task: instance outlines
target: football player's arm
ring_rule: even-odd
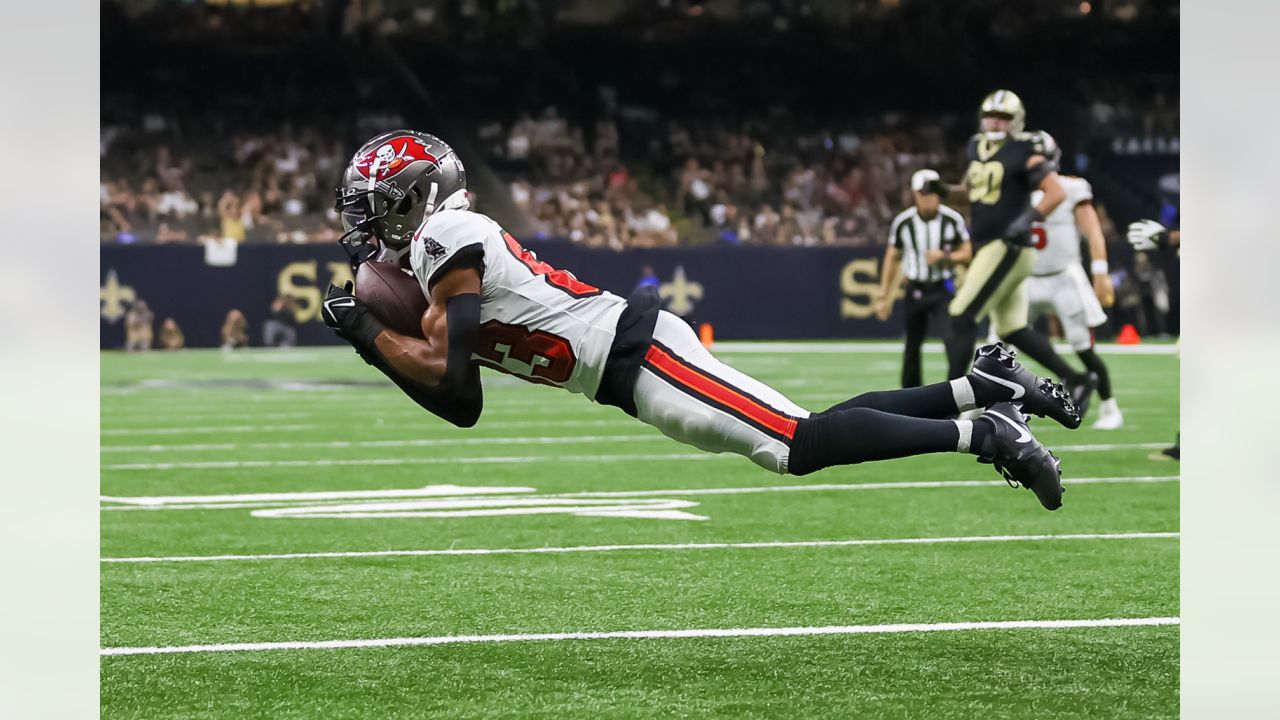
[[[483,397],[478,365],[469,359],[478,333],[480,276],[477,263],[449,269],[432,287],[431,303],[422,319],[424,339],[405,336],[385,328],[373,339],[375,352],[360,354],[386,375],[409,397],[426,410],[459,427],[473,427],[478,420],[483,408]]]
[[[879,292],[872,305],[879,320],[887,320],[891,313],[894,300],[894,289],[899,279],[898,275],[902,252],[900,249],[891,244],[886,248],[881,271],[881,282]]]
[[[412,399],[426,409],[456,425],[470,427],[478,418],[483,405],[478,369],[469,359],[478,333],[481,256],[461,254],[431,285],[431,303],[423,317],[424,338],[405,336],[386,327],[354,294],[351,281],[342,288],[331,286],[322,306],[322,318],[326,324],[354,346],[361,357],[384,373]]]
[[[461,388],[449,393],[443,392],[438,388],[428,388],[414,383],[401,376],[386,363],[388,362],[376,353],[357,350],[367,362],[377,368],[396,384],[404,393],[422,408],[459,427],[468,428],[474,426],[479,419],[483,406],[482,388],[479,378],[479,366],[473,362],[468,370],[468,378]]]
[[[1039,154],[1033,154],[1027,161],[1027,172],[1032,185],[1043,192],[1043,196],[1038,205],[1028,207],[1010,222],[1003,234],[1004,239],[1022,239],[1029,235],[1034,223],[1043,222],[1048,214],[1058,207],[1066,199],[1066,193],[1059,180],[1056,165]]]
[[[946,183],[940,180],[932,181],[934,187],[938,193],[942,203],[950,206],[970,204],[969,195],[968,181],[966,176],[959,184],[952,184]]]
[[[415,383],[447,392],[462,387],[466,381],[479,326],[480,290],[480,271],[475,265],[459,265],[448,270],[431,285],[430,303],[421,320],[424,339],[402,335],[389,329],[379,333],[374,342],[375,349],[398,374]]]
[[[1108,307],[1114,304],[1114,289],[1110,276],[1105,238],[1096,211],[1091,202],[1086,201],[1076,205],[1074,213],[1077,226],[1086,239],[1090,253],[1092,282],[1095,293],[1103,306]]]
[[[1066,199],[1066,192],[1059,180],[1056,165],[1041,155],[1034,155],[1028,160],[1027,168],[1033,183],[1043,192],[1043,196],[1036,209],[1040,214],[1040,222]]]

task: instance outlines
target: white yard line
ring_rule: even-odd
[[[770,493],[918,489],[989,487],[1006,486],[1004,481],[925,481],[742,487],[699,488],[687,489],[554,493],[537,496],[543,498],[611,498],[674,497],[708,495],[740,495]],[[102,502],[122,504],[100,506],[101,511],[219,510],[324,505],[348,501],[315,498],[316,493],[305,493],[305,498],[294,500],[245,500],[243,495],[197,497],[201,502],[165,502],[165,497],[123,497],[101,496]],[[1105,477],[1067,478],[1068,486],[1100,484],[1141,484],[1179,482],[1179,476],[1120,476]],[[420,489],[345,492],[343,496],[348,498],[358,494],[363,497],[412,497]],[[501,495],[493,495],[489,499],[502,499],[512,492],[524,492],[525,488],[506,488]]]
[[[329,449],[464,446],[487,445],[553,445],[583,443],[660,441],[667,439],[656,432],[644,435],[601,435],[441,438],[419,438],[357,441],[319,441],[256,443],[168,444],[158,444],[102,447],[101,452],[169,452],[249,449],[254,450],[279,449]]]
[[[854,343],[795,342],[790,343],[737,341],[717,342],[712,348],[713,354],[724,353],[758,353],[779,355],[820,353],[845,354],[867,354],[900,353],[904,350],[902,342]],[[1097,351],[1102,354],[1172,355],[1178,354],[1178,347],[1173,344],[1155,344],[1123,345],[1105,343],[1096,345]],[[923,346],[924,352],[941,352],[944,348],[940,342],[926,342]],[[1074,352],[1068,344],[1054,344],[1055,350],[1061,353]]]
[[[234,425],[182,427],[117,428],[101,429],[101,436],[162,435],[232,433],[291,432],[315,430],[318,426],[307,424],[296,425]]]
[[[1133,443],[1063,445],[1050,444],[1049,448],[1056,453],[1061,452],[1104,452],[1120,450],[1135,450],[1162,449],[1168,447],[1171,442]]]
[[[101,470],[127,470],[222,469],[307,467],[428,465],[451,464],[524,464],[534,462],[613,462],[679,460],[702,460],[713,459],[718,456],[704,453],[673,454],[628,454],[517,456],[433,457],[355,459],[351,458],[307,460],[250,460],[193,462],[101,464]]]
[[[410,447],[437,447],[491,445],[550,445],[666,441],[665,437],[656,433],[641,435],[526,436],[471,437],[463,438],[418,438],[351,441],[320,441],[233,443],[188,443],[172,444],[154,443],[142,445],[105,445],[101,447],[101,453],[161,453],[242,450],[387,448]],[[1050,448],[1057,452],[1102,452],[1120,450],[1161,449],[1168,446],[1168,441],[1151,443],[1054,445]]]
[[[715,454],[705,453],[625,454],[597,454],[493,456],[346,458],[283,460],[250,460],[186,461],[154,463],[121,463],[100,465],[102,470],[131,471],[190,469],[208,470],[281,467],[388,466],[430,464],[519,464],[535,462],[617,462],[673,460],[738,460],[739,456],[729,453]],[[245,445],[244,447],[261,449],[286,448],[430,447],[460,445],[509,445],[532,444],[554,445],[582,443],[633,442],[665,441],[663,437],[656,435],[638,436],[590,436],[586,439],[569,437],[563,438],[478,438],[466,440],[438,440],[434,439],[390,441],[347,442]],[[1097,452],[1132,449],[1156,449],[1165,447],[1168,443],[1139,443],[1135,444],[1072,445],[1051,447],[1056,452]],[[219,445],[197,445],[185,449],[228,449]],[[165,451],[149,449],[145,452],[161,452]]]
[[[100,414],[101,423],[110,426],[125,425],[132,422],[149,425],[167,422],[209,423],[221,420],[250,421],[312,418],[333,413],[335,404],[351,401],[364,404],[341,408],[343,416],[378,418],[426,418],[431,416],[421,409],[392,402],[381,408],[369,405],[369,396],[317,397],[313,395],[306,398],[280,400],[280,404],[294,409],[286,411],[256,412],[252,409],[241,409],[227,411],[203,409],[189,413],[152,413],[141,410],[125,412],[105,412]],[[556,397],[551,400],[534,398],[499,400],[485,399],[485,417],[513,415],[519,416],[556,414],[575,411],[583,415],[584,408],[566,408],[558,404],[562,397]],[[586,411],[601,412],[600,406],[588,407]],[[389,400],[399,396],[387,395]]]
[[[666,496],[729,495],[786,492],[878,490],[895,489],[916,489],[1001,486],[1008,485],[1003,481],[973,481],[953,480],[949,481],[923,481],[777,486],[630,491],[586,492],[556,495],[551,493],[545,497],[629,497]],[[1117,476],[1109,477],[1063,478],[1066,486],[1094,484],[1137,484],[1179,482],[1179,476]]]
[[[189,427],[110,428],[101,431],[101,436],[166,435],[233,433],[252,433],[264,435],[280,432],[292,432],[317,429],[316,425],[269,425],[232,425]],[[636,420],[625,416],[614,419],[497,421],[484,423],[484,429],[492,429],[579,427],[616,427],[626,426],[635,427]],[[422,419],[422,424],[405,424],[411,427],[417,427],[427,430],[439,429],[452,431],[453,428],[423,412],[416,415]],[[391,427],[405,427],[390,423]]]
[[[1093,619],[992,621],[799,627],[773,627],[709,629],[655,630],[477,635],[460,635],[316,641],[211,644],[205,645],[143,647],[109,647],[100,649],[100,656],[119,656],[194,653],[284,650],[325,650],[513,642],[579,641],[585,640],[779,637],[977,631],[993,630],[1066,629],[1166,626],[1180,625],[1179,617],[1145,617]]]
[[[544,554],[601,553],[625,551],[679,551],[725,549],[773,549],[942,544],[1047,541],[1164,539],[1181,537],[1178,532],[1129,532],[1116,533],[934,537],[809,541],[780,541],[733,543],[632,544],[554,547],[443,549],[291,553],[246,555],[168,556],[102,558],[101,563],[158,563],[247,561],[313,559],[452,556],[478,556]]]

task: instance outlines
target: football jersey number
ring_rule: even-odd
[[[491,320],[481,324],[475,354],[497,369],[533,382],[545,384],[562,384],[569,381],[577,360],[567,339],[539,330],[530,330],[523,326],[503,323],[496,320]],[[505,365],[508,360],[513,360],[524,366],[529,366],[527,371],[522,367],[514,369]]]
[[[570,272],[563,270],[557,270],[545,262],[539,260],[534,253],[523,248],[516,239],[504,231],[504,239],[510,252],[534,274],[543,276],[547,283],[562,290],[575,297],[586,297],[600,294],[602,290],[580,281]]]
[[[1046,229],[1040,225],[1033,225],[1030,232],[1031,235],[1034,240],[1034,248],[1038,250],[1043,250],[1047,245],[1048,237]]]
[[[967,170],[967,182],[969,189],[969,199],[971,203],[980,203],[990,205],[996,204],[1000,200],[1004,168],[1002,163],[998,161],[992,161],[982,162],[974,159]]]

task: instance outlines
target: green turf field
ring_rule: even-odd
[[[702,455],[621,414],[565,392],[486,374],[486,410],[477,428],[458,431],[422,412],[349,351],[304,349],[282,352],[102,355],[101,690],[104,717],[263,718],[678,717],[1174,718],[1178,711],[1178,466],[1148,459],[1178,428],[1178,361],[1176,355],[1106,355],[1128,424],[1120,431],[1066,430],[1035,418],[1031,429],[1062,458],[1066,505],[1053,514],[969,456],[941,455],[827,470],[804,478],[774,476],[739,457]],[[864,391],[896,386],[899,356],[891,352],[814,352],[779,343],[758,352],[725,352],[721,357],[816,411]],[[927,379],[943,375],[940,352],[926,366]]]

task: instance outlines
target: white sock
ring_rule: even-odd
[[[957,448],[957,452],[964,453],[970,452],[973,425],[972,421],[964,420],[953,420],[959,432],[959,438]]]
[[[977,406],[972,385],[967,377],[961,377],[950,381],[952,392],[958,411],[962,412],[975,409]]]
[[[1107,414],[1118,413],[1119,409],[1116,399],[1113,397],[1100,402],[1100,411]]]

